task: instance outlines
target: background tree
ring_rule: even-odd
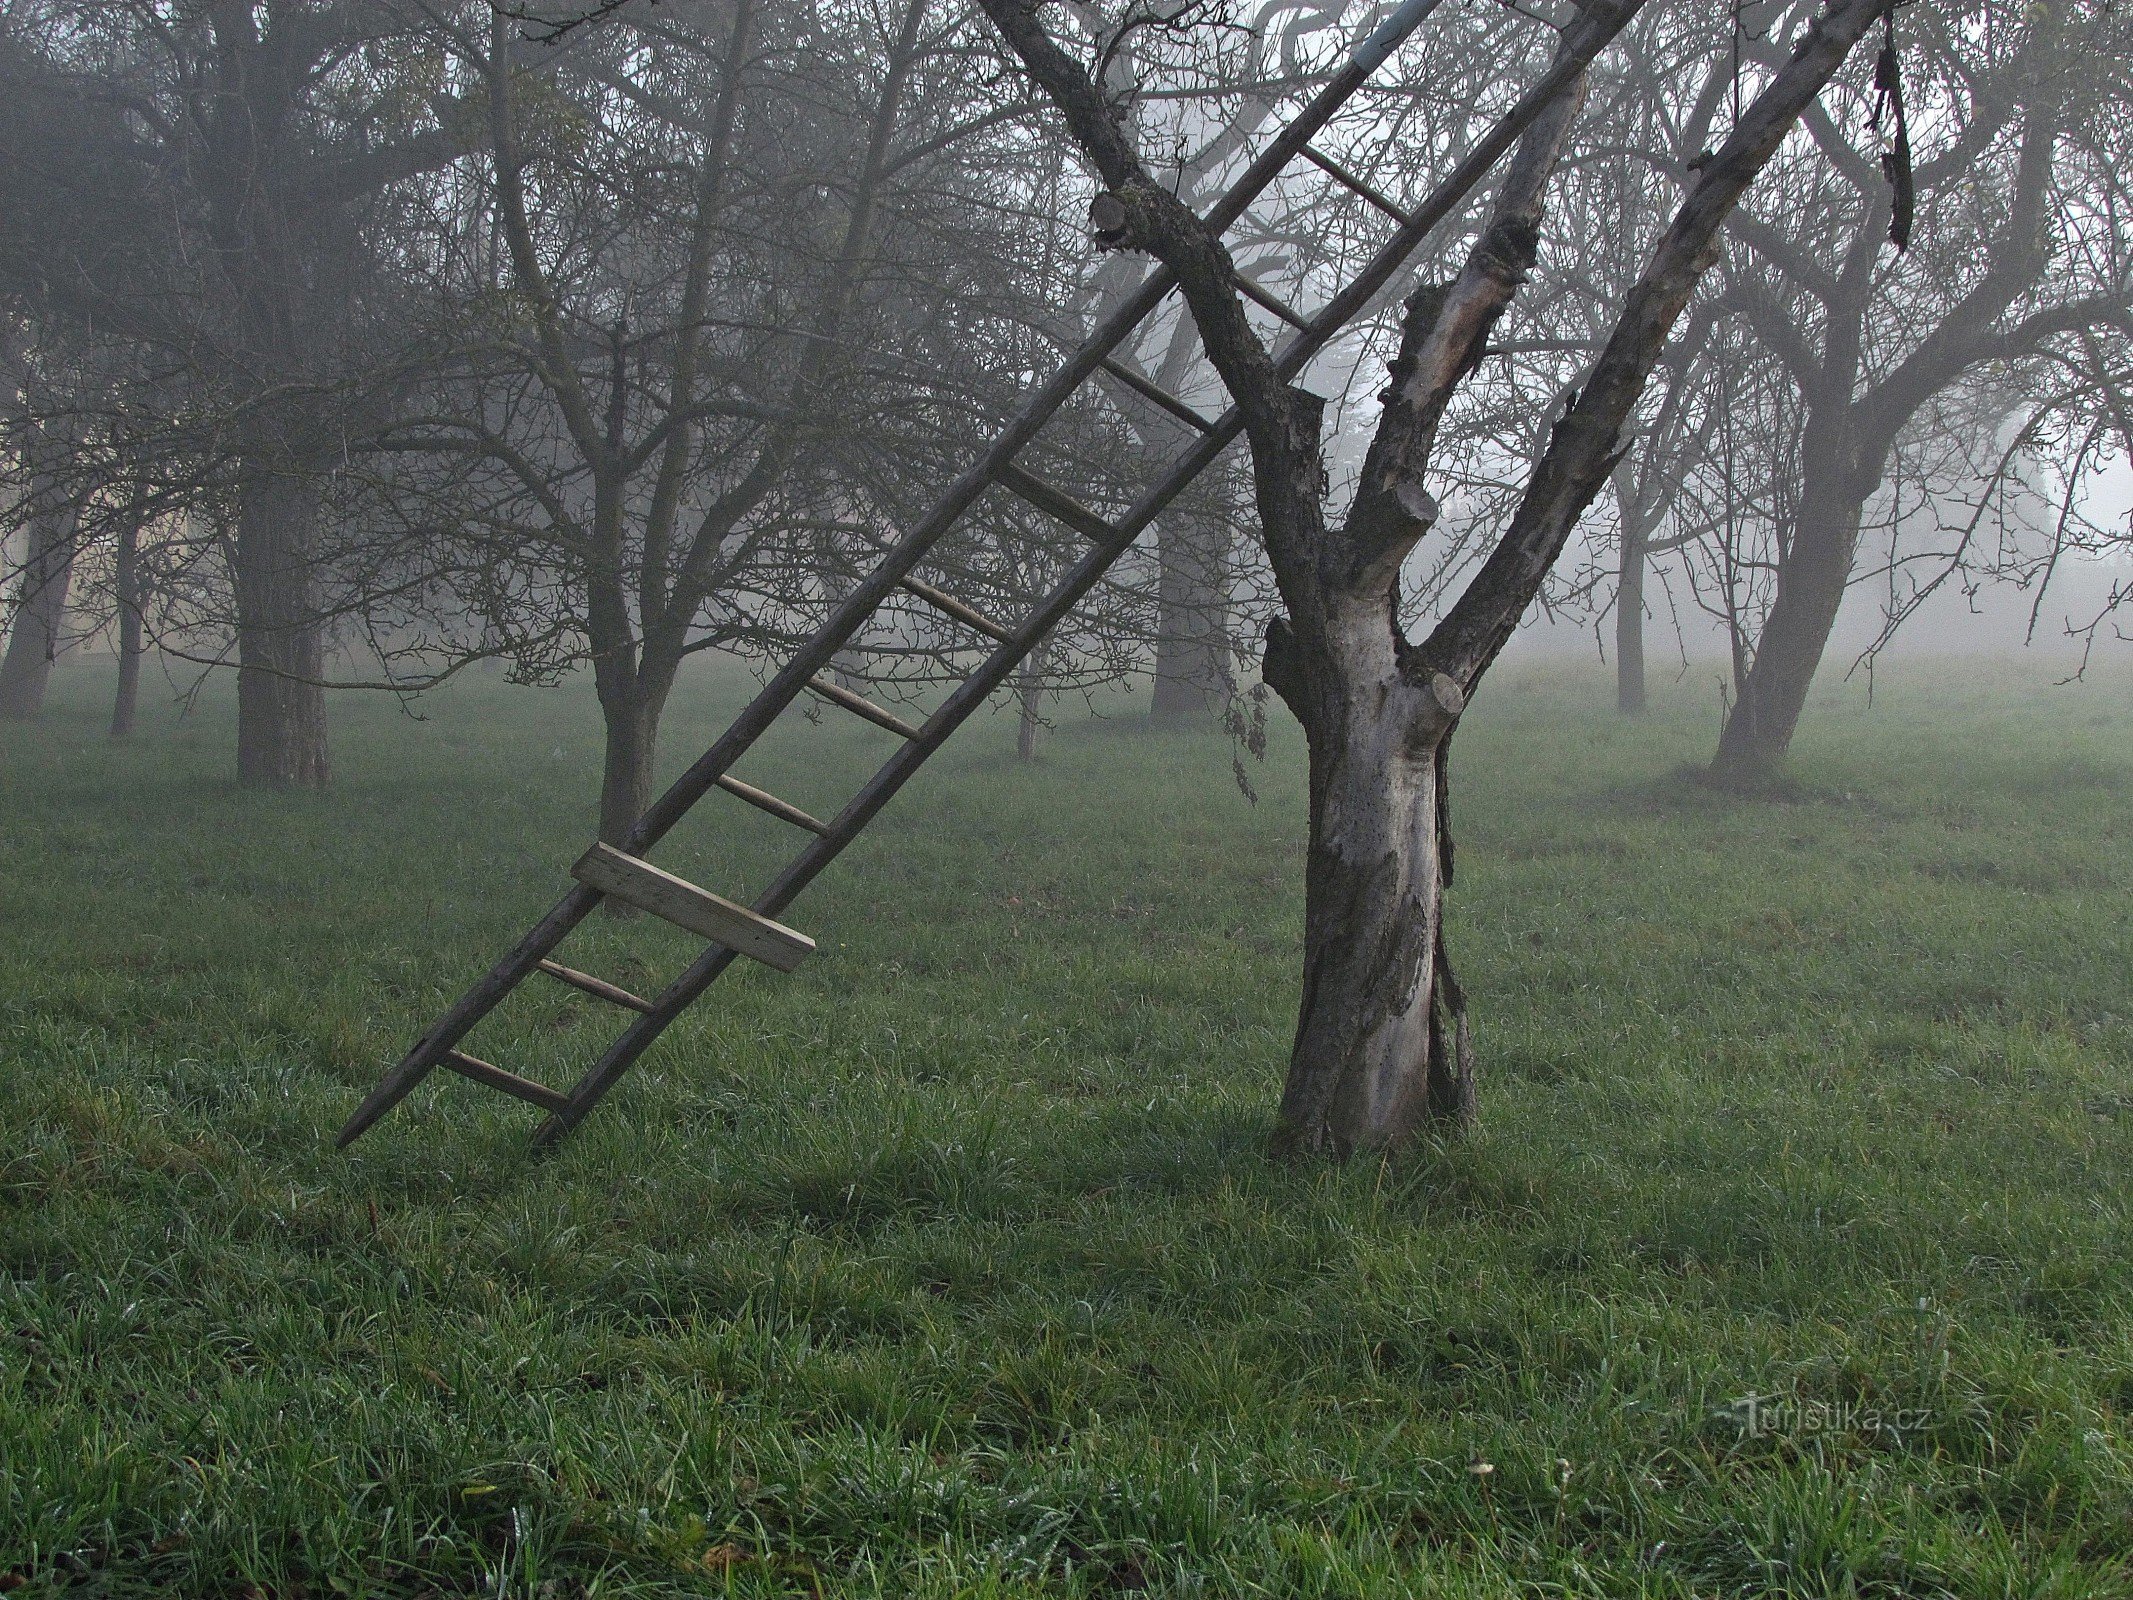
[[[231,507],[226,555],[238,681],[238,770],[247,784],[317,786],[327,778],[326,625],[347,597],[323,593],[327,501],[351,431],[360,432],[408,357],[394,333],[403,316],[377,250],[395,184],[457,158],[478,131],[443,87],[427,9],[411,0],[225,0],[107,5],[50,0],[10,8],[0,49],[0,273],[93,339],[124,342],[163,403],[159,449],[217,487]]]
[[[1903,82],[1919,158],[1908,254],[1887,249],[1896,197],[1871,144],[1878,134],[1865,118],[1818,109],[1807,118],[1814,146],[1792,151],[1759,201],[1734,219],[1726,266],[1727,298],[1783,369],[1802,406],[1796,472],[1797,498],[1775,540],[1773,593],[1719,743],[1713,771],[1726,782],[1760,782],[1784,757],[1856,566],[1863,520],[1907,431],[1937,428],[1931,410],[1958,385],[1982,377],[2020,409],[2018,373],[2087,338],[2124,339],[2133,274],[2115,218],[2122,211],[2133,20],[2109,5],[2047,0],[2015,14],[2002,7],[1917,8],[1904,12]],[[1980,431],[1970,402],[1954,401],[1954,432],[1964,446]]]

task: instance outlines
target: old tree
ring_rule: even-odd
[[[1601,354],[1552,429],[1490,551],[1426,636],[1410,639],[1400,620],[1402,567],[1439,515],[1428,485],[1438,424],[1539,258],[1547,195],[1576,133],[1588,66],[1643,6],[1639,0],[1563,6],[1559,47],[1542,89],[1510,114],[1522,134],[1477,236],[1451,281],[1424,285],[1406,302],[1391,379],[1356,492],[1343,517],[1329,510],[1324,400],[1291,381],[1245,314],[1234,263],[1220,236],[1172,194],[1091,70],[1112,42],[1026,0],[982,0],[987,13],[1100,182],[1106,239],[1152,255],[1174,274],[1209,358],[1245,419],[1261,537],[1283,607],[1266,638],[1263,674],[1304,727],[1310,754],[1303,997],[1281,1110],[1280,1145],[1295,1154],[1392,1148],[1430,1126],[1457,1127],[1474,1116],[1474,1067],[1463,998],[1444,947],[1443,908],[1452,862],[1446,811],[1448,746],[1465,707],[1628,443],[1623,431],[1740,198],[1857,43],[1892,10],[1894,0],[1838,0],[1802,22],[1790,57],[1763,79],[1716,149],[1696,160],[1681,202],[1616,311]]]

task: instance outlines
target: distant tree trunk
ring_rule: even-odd
[[[602,672],[599,660],[595,665],[604,725],[604,746],[597,835],[601,841],[621,848],[634,825],[652,803],[658,731],[668,688],[652,686],[637,672]],[[640,915],[636,906],[612,894],[603,900],[603,914],[619,921]]]
[[[1852,570],[1866,502],[1880,473],[1878,456],[1870,473],[1854,464],[1828,434],[1836,422],[1811,431],[1804,444],[1801,494],[1792,534],[1778,562],[1775,597],[1735,703],[1725,722],[1711,772],[1720,783],[1750,787],[1771,777],[1784,761],[1843,601]]]
[[[121,524],[115,558],[115,595],[117,611],[118,677],[109,735],[116,739],[129,737],[135,725],[143,641],[142,605],[143,599],[139,567],[140,528],[138,519],[130,516]]]
[[[1035,757],[1041,724],[1041,696],[1043,683],[1042,649],[1025,659],[1017,674],[1016,693],[1018,702],[1017,759],[1024,762],[1032,761]]]
[[[831,612],[841,607],[857,585],[857,575],[844,566],[833,536],[824,534],[818,555],[822,570],[825,596]],[[857,692],[864,692],[865,652],[848,645],[831,658],[832,679],[840,687]]]
[[[329,775],[324,687],[324,631],[317,601],[316,549],[320,506],[317,484],[291,471],[258,470],[241,489],[235,550],[238,651],[238,762],[240,782],[251,787],[324,788]]]
[[[77,515],[72,506],[40,513],[29,521],[30,546],[19,584],[14,622],[4,656],[0,656],[0,718],[28,720],[41,712],[53,664],[64,645],[64,630],[76,545]]]
[[[1622,505],[1620,566],[1616,602],[1615,633],[1618,712],[1624,716],[1641,716],[1648,707],[1645,649],[1645,588],[1648,564],[1648,529],[1636,508],[1625,500]]]
[[[1159,726],[1210,727],[1227,708],[1231,682],[1230,602],[1226,587],[1229,530],[1218,518],[1184,515],[1168,520],[1161,529],[1159,550],[1158,617],[1150,719]]]

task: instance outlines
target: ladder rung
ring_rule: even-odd
[[[571,875],[583,884],[638,907],[734,951],[784,971],[794,970],[816,947],[811,938],[602,842],[594,845],[571,869]]]
[[[1106,357],[1100,364],[1105,371],[1162,409],[1202,432],[1212,431],[1214,424],[1188,404],[1123,363]]]
[[[1240,272],[1234,275],[1238,289],[1247,298],[1255,302],[1298,329],[1308,331],[1311,325],[1309,321],[1279,298]]]
[[[1097,543],[1105,543],[1115,537],[1117,530],[1101,516],[1071,496],[1010,463],[1003,463],[997,470],[997,480],[1029,503]]]
[[[727,774],[720,774],[715,781],[723,789],[773,816],[821,836],[828,836],[829,826],[797,807],[765,791]]]
[[[905,738],[915,740],[920,736],[920,730],[884,708],[831,680],[816,676],[809,680],[808,686],[812,691],[855,714]]]
[[[1015,636],[1012,630],[996,622],[936,587],[914,578],[907,577],[899,580],[901,587],[951,618],[1002,643],[1011,643]]]
[[[543,957],[537,964],[540,970],[573,987],[622,1007],[649,1014],[653,1008],[650,1003],[615,984]]]
[[[552,1111],[562,1110],[570,1101],[567,1095],[453,1048],[445,1053],[440,1064],[463,1076]]]
[[[1344,186],[1395,221],[1405,225],[1412,220],[1406,212],[1381,192],[1362,178],[1309,144],[1304,144],[1301,153]]]

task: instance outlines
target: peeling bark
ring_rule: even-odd
[[[1459,991],[1443,943],[1443,911],[1449,863],[1444,764],[1455,713],[1429,691],[1415,691],[1400,680],[1386,639],[1371,618],[1357,616],[1345,642],[1354,654],[1334,675],[1349,685],[1306,724],[1310,750],[1310,811],[1305,883],[1305,951],[1299,1018],[1280,1110],[1277,1148],[1288,1154],[1348,1154],[1403,1144],[1429,1123],[1456,1130],[1472,1121],[1475,1105],[1471,1050]]]

